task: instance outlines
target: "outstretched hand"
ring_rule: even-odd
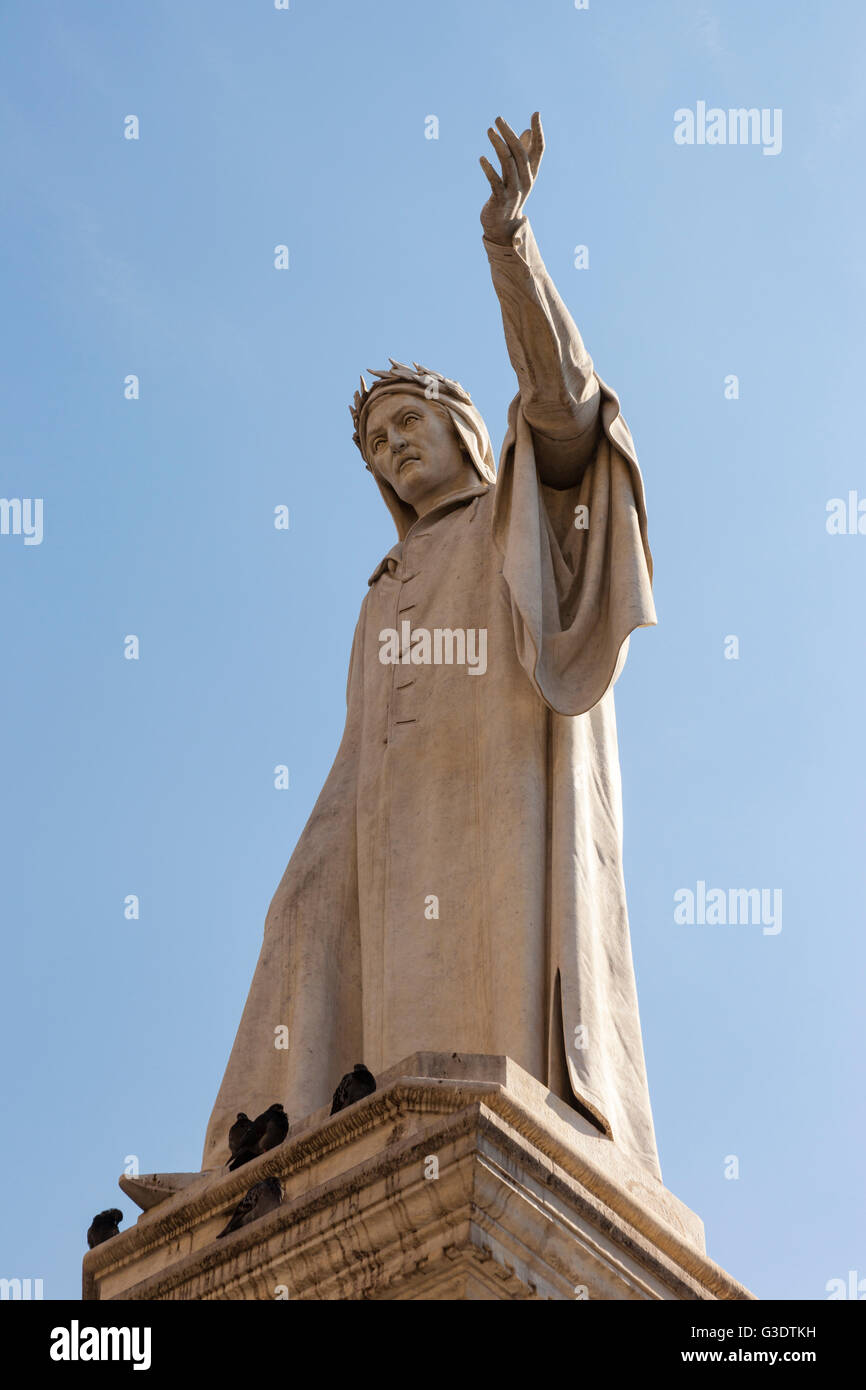
[[[501,163],[501,175],[497,173],[486,157],[480,157],[480,164],[491,186],[491,194],[480,215],[485,236],[494,242],[509,244],[535,180],[544,150],[544,139],[539,115],[536,111],[531,118],[531,126],[518,137],[503,118],[496,117],[496,131],[492,126],[486,131]]]

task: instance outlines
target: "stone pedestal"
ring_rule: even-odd
[[[347,1300],[374,1299],[457,1300],[516,1299],[748,1300],[754,1296],[706,1256],[702,1221],[591,1125],[506,1057],[415,1054],[380,1077],[376,1093],[332,1118],[323,1110],[292,1126],[285,1143],[240,1169],[120,1180],[123,1190],[145,1209],[135,1225],[84,1257],[84,1298],[102,1300]],[[215,1239],[246,1190],[268,1175],[282,1181],[285,1200],[277,1210],[222,1239]]]

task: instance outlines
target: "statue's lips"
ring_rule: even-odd
[[[406,466],[413,463],[419,463],[420,461],[415,455],[402,459],[398,466],[398,473],[401,473]]]

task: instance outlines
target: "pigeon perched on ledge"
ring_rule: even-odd
[[[243,1147],[251,1129],[252,1121],[244,1112],[238,1112],[236,1121],[230,1128],[228,1139],[231,1156],[233,1159]]]
[[[362,1062],[354,1065],[353,1071],[344,1075],[335,1090],[332,1101],[331,1115],[335,1114],[357,1101],[373,1093],[376,1089],[376,1080]]]
[[[282,1104],[274,1103],[251,1122],[247,1121],[246,1131],[241,1126],[246,1117],[241,1111],[230,1131],[229,1141],[232,1157],[229,1167],[233,1171],[245,1163],[282,1143],[288,1133],[289,1121]]]
[[[259,1219],[280,1205],[283,1197],[282,1185],[276,1177],[269,1177],[251,1187],[239,1203],[226,1226],[215,1238],[221,1238]]]
[[[119,1233],[119,1223],[123,1218],[123,1214],[119,1209],[113,1208],[99,1213],[94,1217],[92,1223],[87,1232],[88,1247],[92,1249]]]

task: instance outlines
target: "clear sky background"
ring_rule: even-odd
[[[392,522],[352,442],[348,405],[362,369],[415,359],[463,382],[486,417],[497,452],[515,385],[480,236],[487,126],[501,113],[520,130],[539,107],[548,146],[528,210],[545,261],[633,432],[647,487],[659,627],[636,633],[617,691],[630,917],[650,1086],[665,1184],[705,1220],[709,1254],[763,1298],[825,1299],[828,1279],[866,1276],[863,1216],[864,620],[865,535],[828,535],[827,501],[866,491],[861,423],[864,367],[864,8],[855,0],[595,0],[582,12],[569,0],[441,0],[435,5],[315,0],[163,0],[139,5],[7,1],[0,16],[4,314],[1,496],[45,499],[42,544],[2,535],[2,1107],[4,1115],[0,1276],[43,1278],[46,1298],[78,1297],[85,1231],[95,1211],[117,1204],[128,1225],[139,1213],[115,1185],[129,1154],[144,1172],[198,1169],[203,1136],[256,963],[266,909],[329,769],[343,728],[348,650],[368,576],[395,539]],[[674,111],[697,105],[782,109],[782,150],[674,144]],[[674,893],[697,885],[782,889],[782,931],[674,923]],[[140,661],[124,660],[125,635],[140,637]],[[290,790],[274,790],[274,766],[289,765]],[[289,245],[290,270],[274,269],[274,246]],[[140,376],[140,400],[124,399],[124,377]],[[276,505],[290,507],[290,531],[273,528]],[[140,895],[140,920],[124,919],[126,895]],[[140,140],[123,138],[128,114],[139,116]],[[589,269],[574,268],[575,245],[589,246]],[[727,375],[739,377],[739,399],[725,399]]]

